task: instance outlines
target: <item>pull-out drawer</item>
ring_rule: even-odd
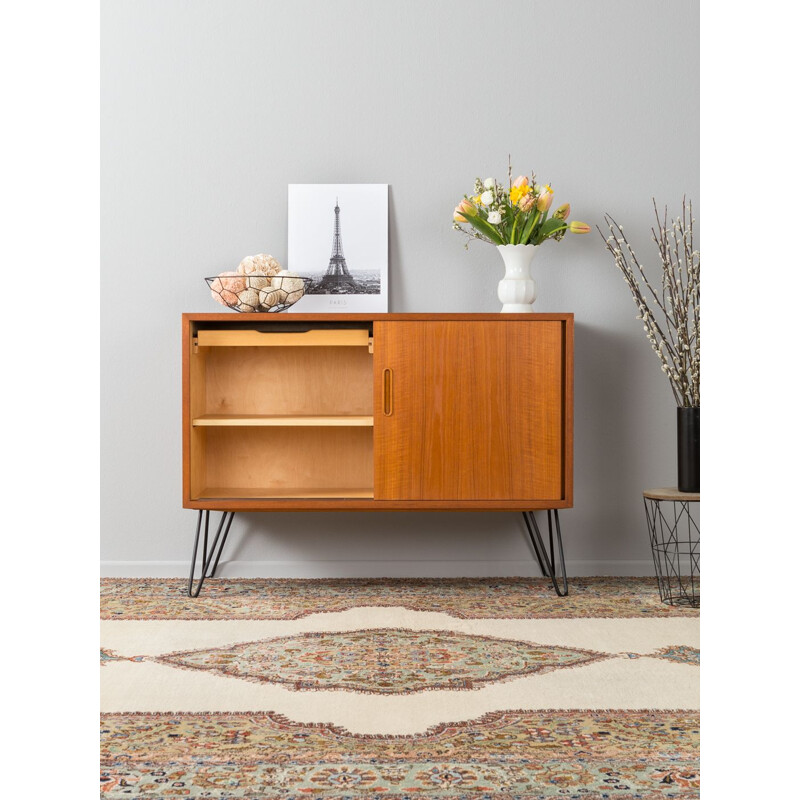
[[[313,329],[301,331],[262,331],[256,329],[198,330],[196,334],[196,344],[200,347],[238,347],[271,346],[275,347],[298,346],[307,347],[312,346],[331,347],[354,346],[368,347],[370,343],[370,330],[364,329]]]

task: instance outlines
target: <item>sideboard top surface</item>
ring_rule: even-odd
[[[328,313],[306,314],[295,313],[277,314],[269,313],[203,312],[195,313],[190,312],[182,314],[186,321],[230,322],[235,323],[263,322],[350,321],[467,321],[471,320],[480,321],[565,321],[573,319],[574,313],[417,313]]]

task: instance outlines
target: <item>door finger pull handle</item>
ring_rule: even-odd
[[[389,368],[383,369],[383,412],[385,416],[391,416],[393,412],[393,371]]]

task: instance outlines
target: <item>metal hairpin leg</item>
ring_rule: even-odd
[[[548,509],[549,557],[544,545],[538,525],[533,512],[524,511],[523,516],[534,550],[535,554],[543,575],[550,578],[558,596],[563,597],[568,595],[568,584],[560,526],[557,508],[552,511]],[[555,563],[553,516],[555,517],[555,532],[558,543],[561,578],[563,582],[563,589],[559,584],[559,580],[556,574]]]
[[[214,577],[233,519],[235,512],[223,512],[213,541],[209,551],[208,546],[208,541],[210,510],[201,509],[199,511],[188,584],[188,593],[190,597],[197,597],[201,590],[205,579]],[[196,562],[201,530],[203,530],[203,541],[200,577],[193,592],[193,588]]]

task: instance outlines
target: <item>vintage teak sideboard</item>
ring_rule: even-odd
[[[560,595],[567,594],[567,583],[558,511],[573,505],[573,314],[262,314],[200,313],[183,315],[183,507],[198,510],[188,594],[197,596],[205,579],[214,575],[236,511],[500,510],[521,512],[539,564]],[[533,511],[547,511],[550,548],[546,550]],[[222,512],[213,539],[209,545],[210,512]],[[201,541],[200,574],[195,583],[195,566]],[[557,540],[560,566],[557,570],[554,534]]]

